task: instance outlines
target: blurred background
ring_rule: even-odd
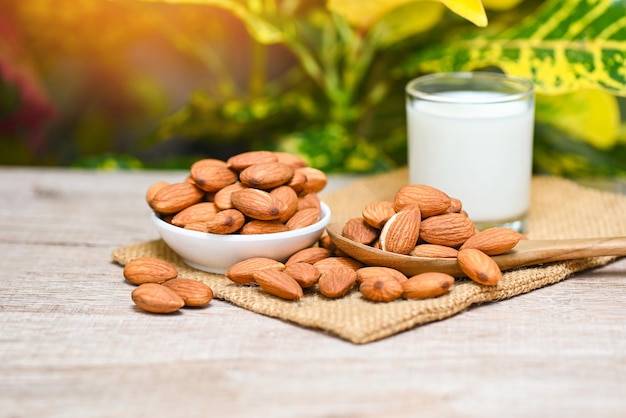
[[[206,157],[225,158],[236,153],[256,149],[284,150],[300,155],[312,165],[328,172],[365,173],[387,171],[406,164],[406,132],[404,108],[404,86],[410,79],[426,73],[442,71],[496,70],[531,79],[536,86],[537,101],[534,172],[574,177],[626,175],[626,130],[624,126],[626,86],[626,1],[614,0],[488,0],[428,1],[390,0],[219,0],[163,1],[113,0],[0,0],[0,165],[62,166],[117,169],[188,168],[192,161]],[[479,19],[483,5],[489,24]]]

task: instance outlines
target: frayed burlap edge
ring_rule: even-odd
[[[313,291],[307,291],[299,302],[285,301],[267,294],[258,287],[237,285],[222,275],[203,272],[189,267],[161,239],[115,249],[111,258],[122,266],[137,257],[152,256],[172,262],[179,270],[180,275],[197,279],[209,285],[213,290],[215,297],[257,313],[277,318],[305,327],[317,329],[357,344],[372,342],[427,323],[448,318],[478,304],[500,301],[561,281],[578,272],[604,265],[612,261],[615,257],[600,257],[575,260],[536,267],[520,269],[506,272],[501,282],[495,287],[480,286],[468,280],[459,280],[447,295],[429,300],[399,300],[389,303],[373,303],[364,299],[356,289],[342,299],[330,300]],[[534,238],[575,238],[626,235],[626,222],[621,214],[626,208],[626,197],[584,188],[570,181],[549,177],[533,178],[529,237]],[[343,222],[352,216],[357,216],[368,201],[389,199],[397,189],[406,183],[406,170],[396,172],[356,181],[353,185],[323,197],[333,211],[333,222]]]

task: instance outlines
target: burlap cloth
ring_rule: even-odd
[[[305,327],[313,328],[358,344],[375,341],[429,322],[445,319],[481,303],[500,301],[564,280],[574,273],[604,265],[612,261],[616,257],[595,257],[509,271],[505,273],[502,281],[496,287],[480,286],[468,280],[459,280],[447,295],[427,300],[399,300],[389,303],[372,303],[362,298],[356,288],[348,296],[334,300],[327,299],[314,291],[305,292],[305,296],[298,302],[285,301],[267,294],[258,287],[237,285],[222,275],[206,273],[190,268],[159,239],[113,250],[112,259],[122,265],[139,256],[154,256],[171,262],[177,266],[181,275],[203,281],[213,289],[215,297],[257,313],[277,318]],[[535,239],[580,238],[626,235],[626,196],[586,188],[567,180],[551,177],[535,177],[533,181],[528,236]],[[365,205],[371,201],[391,199],[397,190],[407,183],[407,170],[403,170],[358,180],[342,190],[324,195],[323,199],[332,209],[332,222],[344,222],[351,217],[358,216]]]

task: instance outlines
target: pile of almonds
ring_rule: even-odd
[[[189,278],[180,277],[176,267],[170,263],[154,257],[139,257],[126,264],[123,271],[124,277],[131,283],[137,286],[131,293],[132,300],[140,308],[151,313],[172,313],[185,306],[192,307],[199,307],[206,306],[213,298],[213,293],[211,288],[202,282]]]
[[[146,192],[146,202],[162,219],[178,227],[217,234],[261,234],[281,232],[303,228],[319,221],[321,217],[320,201],[317,194],[327,185],[326,173],[307,165],[305,161],[289,153],[264,151],[245,152],[231,157],[225,161],[217,159],[202,159],[192,164],[188,177],[182,182],[170,184],[162,181],[152,184]]]
[[[502,272],[491,256],[501,254],[510,250],[523,238],[522,234],[507,228],[492,228],[479,232],[462,207],[462,202],[433,187],[422,185],[408,185],[398,190],[392,202],[378,201],[367,205],[362,212],[362,216],[350,219],[343,228],[342,235],[356,242],[394,253],[424,257],[456,258],[460,268],[469,278],[482,285],[496,285],[502,277]],[[448,274],[437,272],[428,272],[409,277],[394,268],[366,266],[338,251],[325,234],[316,246],[299,251],[290,257],[285,263],[267,258],[253,258],[234,264],[225,275],[237,284],[257,284],[268,293],[287,300],[299,300],[303,295],[305,289],[315,289],[328,298],[338,298],[348,294],[356,285],[365,299],[378,302],[389,302],[402,297],[406,299],[422,299],[434,297],[447,293],[455,282],[455,278]]]

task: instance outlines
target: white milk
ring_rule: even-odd
[[[449,195],[460,199],[470,218],[478,224],[518,219],[524,217],[529,207],[534,115],[533,101],[519,101],[499,103],[474,103],[492,99],[501,94],[490,92],[463,91],[437,94],[452,97],[460,103],[424,101],[415,98],[407,100],[407,116],[408,122],[410,182],[416,184],[427,184],[442,190]]]

